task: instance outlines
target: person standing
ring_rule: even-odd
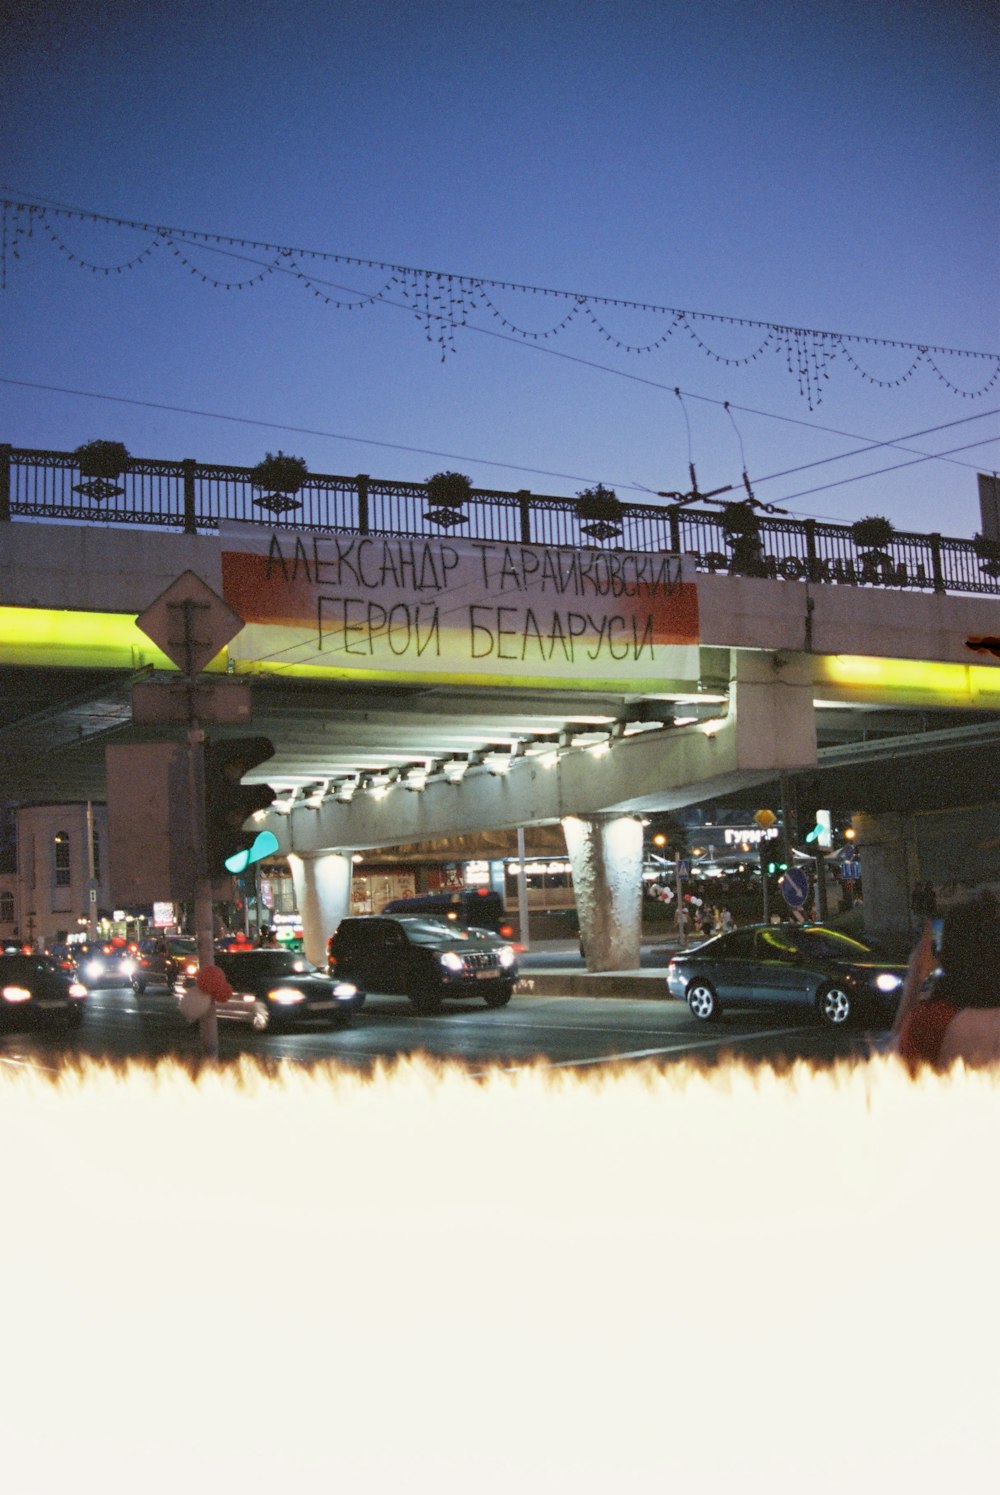
[[[944,920],[939,951],[935,950],[932,923],[928,918],[911,956],[908,971],[887,1050],[898,1055],[914,1073],[922,1062],[942,1069],[958,1059],[971,1066],[1000,1062],[1000,909],[994,896],[986,894],[949,910]],[[939,964],[942,974],[930,982]]]

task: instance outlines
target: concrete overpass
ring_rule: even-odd
[[[418,537],[302,536],[272,524],[221,526],[216,533],[191,535],[38,521],[0,525],[0,667],[3,671],[0,761],[8,801],[105,797],[104,746],[164,735],[131,722],[130,693],[136,678],[166,679],[177,672],[133,620],[180,575],[189,571],[229,601],[248,625],[211,663],[209,674],[251,682],[254,730],[270,735],[278,751],[263,771],[280,797],[268,821],[290,858],[312,947],[343,911],[353,851],[535,824],[562,824],[593,959],[606,969],[630,963],[637,937],[638,815],[723,797],[776,801],[782,776],[807,784],[818,800],[867,812],[861,826],[866,885],[892,924],[904,913],[913,860],[912,816],[921,810],[973,805],[996,819],[1000,760],[1000,621],[995,599],[925,590],[718,574],[699,557]]]

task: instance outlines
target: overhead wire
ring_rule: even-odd
[[[981,412],[900,438],[876,440],[808,419],[790,416],[701,394],[607,365],[534,342],[525,343],[523,339],[463,320],[461,327],[465,330],[511,343],[520,348],[529,347],[601,372],[676,394],[680,399],[686,425],[690,467],[692,455],[692,433],[684,399],[692,399],[722,407],[736,430],[743,458],[743,471],[747,472],[742,437],[732,415],[733,409],[762,418],[803,426],[810,430],[843,436],[867,443],[864,447],[754,478],[756,484],[773,481],[815,467],[861,455],[867,451],[890,447],[906,450],[902,442],[999,413],[995,410]],[[236,416],[126,397],[101,394],[9,378],[0,378],[0,382],[71,394],[81,397],[101,399],[232,422],[254,425],[263,428],[317,436],[326,438],[466,462],[483,462],[492,467],[573,481],[593,482],[593,476],[567,473],[506,462],[396,443],[379,441],[289,424]],[[915,452],[916,460],[858,475],[782,498],[781,502],[785,504],[810,494],[879,475],[924,461],[946,461],[977,471],[978,464],[958,461],[951,454],[991,443],[995,438],[984,438],[983,442],[971,443],[940,453]],[[262,262],[223,245],[198,242],[199,248],[260,267]],[[77,213],[118,224],[129,222],[60,204],[51,204],[64,211]],[[318,283],[347,294],[364,295],[359,289],[315,277]],[[616,480],[616,487],[635,491],[651,493],[655,491],[640,483]],[[414,307],[385,296],[381,303],[412,314]],[[276,272],[294,277],[296,272],[278,264]],[[511,281],[513,288],[540,290],[545,288],[519,287]],[[177,230],[177,233],[195,233],[195,231]],[[350,261],[352,257],[332,256]],[[322,253],[315,251],[299,251],[305,253]],[[276,246],[260,245],[266,249]],[[354,259],[355,263],[369,263]]]

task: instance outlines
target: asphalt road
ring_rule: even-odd
[[[664,1066],[684,1059],[711,1065],[730,1055],[783,1065],[802,1057],[822,1063],[870,1052],[873,1036],[856,1029],[831,1031],[795,1014],[727,1010],[716,1024],[700,1024],[679,1001],[619,998],[515,996],[508,1007],[496,1010],[455,1000],[433,1016],[419,1016],[404,997],[370,995],[364,1009],[345,1027],[310,1026],[288,1032],[253,1033],[243,1024],[220,1023],[220,1060],[225,1063],[245,1055],[308,1064],[330,1061],[364,1071],[413,1055],[456,1061],[476,1073],[497,1065],[506,1070],[533,1065],[583,1069],[618,1063]],[[173,1058],[196,1067],[201,1061],[197,1026],[186,1025],[167,989],[153,986],[140,998],[127,989],[92,992],[81,1027],[66,1032],[52,1025],[18,1032],[0,1030],[0,1066],[36,1066],[52,1071],[83,1057],[120,1062],[131,1059]]]

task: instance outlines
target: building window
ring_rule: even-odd
[[[13,923],[14,919],[14,901],[13,894],[7,890],[0,893],[0,923]]]
[[[60,831],[54,836],[53,871],[53,878],[55,887],[68,887],[71,882],[70,853],[70,844],[68,832]]]

